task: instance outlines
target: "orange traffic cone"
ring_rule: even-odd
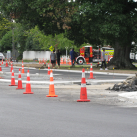
[[[85,73],[85,69],[83,69],[82,72],[81,86],[80,97],[80,99],[76,101],[79,102],[88,102],[91,100],[87,99],[87,91],[86,86]]]
[[[1,60],[0,63],[0,71],[2,71],[1,64]],[[3,79],[3,77],[0,77],[0,79]]]
[[[27,72],[27,81],[30,81],[29,69]]]
[[[69,59],[69,65],[71,65],[71,59]]]
[[[69,64],[69,59],[67,59],[67,64]]]
[[[24,73],[24,69],[23,60],[22,62],[22,72],[20,73]]]
[[[10,64],[10,59],[8,59],[8,64]]]
[[[0,64],[0,71],[2,71],[1,65],[1,61]]]
[[[5,67],[9,67],[7,62],[7,58],[6,60],[6,64]]]
[[[60,64],[63,64],[63,58],[61,58],[61,60]]]
[[[11,61],[11,67],[10,71],[11,73],[13,69],[13,65]]]
[[[3,64],[3,57],[2,59],[2,66]]]
[[[39,65],[40,63],[40,58],[39,60]]]
[[[66,59],[64,59],[64,63],[62,64],[66,64]]]
[[[27,72],[27,79],[26,88],[26,92],[23,92],[23,94],[33,94],[35,92],[31,92],[31,86],[30,82],[29,69]]]
[[[50,75],[50,67],[48,62],[48,73],[46,74]]]
[[[18,87],[15,89],[25,89],[23,88],[22,87],[22,83],[21,76],[21,72],[19,68],[18,82]]]
[[[46,60],[44,60],[44,64],[46,64]]]
[[[90,77],[87,79],[95,79],[93,76],[92,64],[91,62],[90,73]]]
[[[11,85],[8,86],[16,86],[18,85],[15,85],[15,81],[14,74],[14,70],[12,70],[11,79]]]
[[[50,80],[49,91],[49,95],[45,95],[48,97],[58,97],[58,95],[55,95],[55,92],[53,78],[53,71],[51,69],[50,74]]]

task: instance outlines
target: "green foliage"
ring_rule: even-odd
[[[134,35],[135,31],[137,28],[137,12],[135,8],[137,7],[137,3],[132,0],[128,1],[122,0],[96,0],[92,1],[90,0],[86,0],[80,1],[82,0],[78,0],[75,2],[75,6],[79,7],[79,10],[73,15],[72,23],[71,21],[70,25],[72,29],[67,32],[68,34],[68,38],[74,40],[76,44],[89,43],[98,45],[101,44],[105,43],[110,44],[114,46],[116,41],[119,41],[120,45],[126,45],[130,42],[135,40],[135,36]]]
[[[62,0],[53,0],[55,1],[43,0],[14,0],[14,2],[7,0],[1,0],[0,5],[3,13],[8,16],[11,15],[11,17],[16,19],[16,22],[27,23],[33,27],[36,25],[43,31],[43,33],[50,37],[52,37],[48,35],[56,36],[55,35],[64,33],[63,26],[67,25],[72,27],[67,32],[67,37],[72,40],[75,40],[75,44],[78,46],[84,43],[90,43],[98,45],[105,42],[114,45],[115,40],[120,41],[121,45],[123,45],[126,43],[135,39],[133,36],[137,27],[137,12],[135,8],[137,7],[137,3],[132,0],[119,0],[121,1],[115,0],[92,0],[94,1],[88,0],[78,0],[75,2],[69,2]],[[42,38],[43,44],[41,45],[46,45],[44,37]],[[43,46],[46,47],[48,46]]]
[[[27,50],[39,51],[44,50],[49,50],[49,48],[52,44],[53,48],[58,49],[65,49],[66,47],[69,48],[75,47],[74,44],[74,42],[68,39],[63,35],[65,34],[59,34],[54,36],[50,35],[46,36],[42,31],[41,32],[37,26],[34,27],[34,28],[27,30],[26,31],[26,27],[21,25],[22,24],[16,24],[15,28],[14,29],[14,38],[15,36],[14,41],[19,44],[18,45],[17,47],[21,54],[24,50]]]
[[[26,33],[27,27],[18,23],[15,23],[14,26],[14,30],[13,28],[14,34],[13,33],[14,41],[16,44],[16,49],[20,52],[18,53],[22,54],[26,47],[25,44],[26,46],[26,40],[27,36]]]
[[[12,23],[7,20],[1,13],[0,16],[0,37],[1,39],[3,35],[7,33],[7,31],[11,30],[11,27]]]
[[[0,41],[0,51],[5,52],[8,50],[11,50],[12,48],[12,31],[13,30],[9,31],[4,35]]]
[[[41,45],[39,41],[40,39],[42,42],[44,35],[38,28],[39,27],[34,27],[36,28],[33,28],[27,31],[25,31],[25,35],[27,36],[26,41],[26,45],[25,50],[26,50],[41,51],[42,49],[41,50]]]
[[[37,26],[33,29],[29,29],[31,30],[27,31],[27,35],[30,43],[31,42],[33,45],[34,46],[35,44],[35,48],[37,46],[40,51],[40,49],[43,50],[49,50],[49,49],[52,45],[54,49],[55,47],[55,51],[57,49],[65,49],[67,46],[67,48],[71,48],[74,47],[74,42],[66,38],[63,33],[53,36],[51,35],[46,36],[43,32],[39,30]],[[29,39],[32,38],[31,40]]]
[[[11,16],[9,17],[16,19],[16,22],[24,23],[24,24],[28,23],[33,27],[37,25],[38,25],[41,30],[43,30],[46,35],[50,35],[49,34],[53,35],[61,33],[65,32],[64,31],[63,27],[64,23],[66,24],[71,21],[70,17],[76,9],[74,9],[73,5],[72,7],[73,3],[68,3],[67,1],[63,0],[56,0],[52,1],[46,0],[22,0],[14,0],[14,2],[7,0],[1,0],[0,4],[1,8],[1,10],[7,17]]]

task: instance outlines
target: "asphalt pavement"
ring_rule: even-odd
[[[30,95],[30,94],[25,95],[22,93],[26,90],[17,90],[13,87],[8,86],[7,83],[0,83],[1,90],[0,91],[0,136],[1,137],[54,137],[52,136],[59,137],[72,137],[76,136],[83,137],[83,136],[90,137],[135,137],[137,136],[137,129],[136,131],[137,124],[136,120],[137,112],[135,108],[131,107],[127,107],[115,106],[114,100],[118,102],[118,98],[115,98],[115,92],[111,93],[108,100],[108,94],[103,88],[103,86],[101,90],[92,89],[88,88],[88,99],[90,99],[90,102],[77,102],[77,99],[79,99],[79,92],[80,90],[77,86],[77,89],[70,86],[67,88],[55,88],[55,93],[59,96],[55,98],[49,98],[45,96],[48,94],[49,88],[37,88],[32,85],[32,91],[35,93]],[[111,104],[106,104],[107,101]]]
[[[25,89],[26,87],[27,70],[29,69],[30,73],[31,85],[31,90],[35,94],[22,94],[27,89],[16,90],[17,86],[9,86],[11,79],[11,75],[10,68],[6,68],[2,65],[2,70],[0,82],[0,137],[54,137],[72,137],[76,136],[83,137],[83,136],[90,137],[137,137],[137,129],[136,131],[137,124],[136,120],[137,112],[136,108],[137,104],[135,101],[126,98],[120,95],[128,92],[121,92],[106,90],[106,88],[113,86],[115,82],[121,81],[132,74],[112,74],[107,72],[101,73],[103,72],[94,73],[95,79],[88,79],[89,75],[89,72],[86,72],[86,79],[87,83],[86,87],[87,91],[87,98],[90,99],[90,102],[77,102],[78,99],[80,99],[81,81],[81,72],[77,71],[53,70],[54,83],[55,93],[58,97],[50,98],[45,96],[49,94],[49,76],[47,73],[47,69],[41,70],[33,68],[29,68],[25,68],[25,74],[22,74],[23,86]],[[16,83],[18,82],[18,67],[14,67]]]

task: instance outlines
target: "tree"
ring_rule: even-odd
[[[4,35],[0,41],[0,51],[6,52],[7,50],[11,50],[12,48],[12,31],[13,30],[9,31]]]
[[[7,32],[12,29],[11,28],[12,23],[5,18],[1,13],[0,16],[0,38],[3,38],[1,37],[7,33],[5,32]]]
[[[114,56],[112,60],[110,61],[109,65],[113,65],[117,68],[131,68],[129,69],[135,68],[132,64],[129,58],[130,51],[132,47],[132,41],[135,41],[135,37],[137,28],[137,12],[136,8],[137,6],[137,2],[136,2],[132,0],[86,0],[80,1],[82,0],[78,0],[75,4],[79,6],[79,8],[78,12],[74,15],[73,16],[73,21],[71,21],[70,26],[74,29],[69,30],[70,36],[72,36],[71,38],[75,40],[83,36],[83,38],[81,41],[85,39],[85,41],[90,41],[88,42],[92,44],[95,43],[99,45],[105,41],[110,44],[114,47]],[[76,34],[74,38],[74,32],[78,33]]]
[[[53,0],[55,1],[47,0],[22,0],[14,0],[14,3],[13,1],[5,0],[1,0],[0,4],[2,13],[8,17],[10,16],[12,18],[16,19],[16,22],[25,23],[23,24],[29,23],[30,26],[34,27],[37,25],[42,30],[43,30],[46,35],[52,34],[53,35],[61,33],[65,32],[64,31],[63,27],[66,27],[67,29],[66,23],[70,21],[70,17],[72,13],[72,12],[69,11],[75,11],[74,7],[72,5],[75,3],[70,3],[66,0]]]
[[[25,23],[29,23],[33,27],[36,25],[38,25],[40,29],[44,31],[44,34],[54,36],[58,34],[64,33],[63,27],[68,29],[67,35],[71,40],[75,40],[75,44],[81,44],[85,42],[92,44],[97,44],[99,45],[105,42],[111,44],[115,50],[113,59],[110,61],[109,65],[113,65],[119,68],[134,68],[129,58],[129,54],[132,47],[131,42],[135,41],[135,37],[137,28],[137,13],[136,9],[137,5],[137,2],[130,0],[76,0],[76,2],[69,2],[66,0],[56,0],[52,1],[48,0],[14,0],[14,2],[7,0],[1,0],[0,4],[3,14],[8,16],[11,15],[11,17],[16,19],[17,22]]]

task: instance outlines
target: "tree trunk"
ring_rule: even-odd
[[[114,55],[110,62],[108,64],[109,68],[111,66],[117,69],[122,69],[120,68],[125,69],[123,68],[132,69],[136,69],[136,68],[132,63],[130,59],[130,56],[131,46],[128,46],[131,45],[131,42],[128,43],[128,45],[127,47],[126,45],[122,46],[118,43],[120,42],[116,42],[114,46]]]

